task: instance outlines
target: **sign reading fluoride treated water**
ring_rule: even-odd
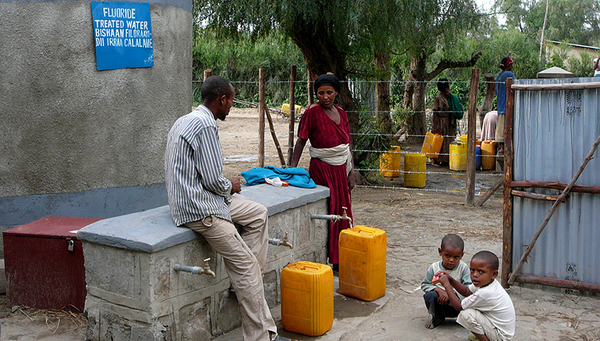
[[[97,70],[107,70],[125,68],[133,68],[150,67],[154,66],[150,7],[148,3],[100,2],[91,2],[96,52]]]

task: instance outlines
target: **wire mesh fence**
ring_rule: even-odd
[[[346,112],[350,115],[355,114],[362,121],[373,119],[378,115],[387,114],[391,116],[395,123],[399,126],[397,113],[402,110],[404,115],[412,115],[419,113],[424,115],[427,131],[431,131],[433,119],[432,103],[434,98],[439,93],[437,89],[437,81],[426,82],[425,111],[403,110],[403,92],[407,85],[420,83],[415,81],[389,81],[391,96],[390,111],[378,111],[376,107],[376,95],[375,88],[378,81],[352,79],[346,82],[358,110]],[[464,193],[464,188],[454,189],[433,188],[429,186],[422,188],[411,188],[404,186],[386,184],[382,179],[381,173],[387,171],[393,172],[400,178],[409,174],[422,174],[428,177],[432,176],[437,177],[444,176],[456,178],[465,177],[464,169],[456,170],[445,168],[440,168],[433,170],[429,167],[424,171],[405,170],[403,166],[399,169],[381,168],[382,163],[373,162],[367,165],[355,165],[355,170],[362,173],[374,175],[375,180],[358,186],[370,188],[414,190],[453,193],[458,194]],[[283,106],[289,102],[289,91],[291,80],[265,80],[265,96],[268,109],[274,120],[280,123],[288,122],[290,111]],[[243,108],[257,108],[259,95],[259,80],[230,80],[236,91],[234,107]],[[410,138],[423,140],[427,136],[423,134],[410,134],[406,132],[385,133],[369,130],[350,133],[354,138],[386,138],[400,143]],[[294,102],[301,107],[301,111],[296,111],[295,122],[299,122],[303,113],[309,102],[309,85],[307,80],[295,80]],[[476,177],[481,180],[480,190],[491,186],[490,181],[495,181],[503,175],[493,169],[481,170],[476,173]],[[465,117],[457,122],[456,131],[456,136],[445,135],[444,139],[460,141],[459,137],[468,133],[468,113],[465,112]],[[372,149],[359,146],[353,146],[353,153],[367,153],[380,156],[390,153],[390,148],[380,148]],[[194,105],[200,104],[200,89],[203,81],[193,81]],[[467,156],[465,147],[465,152],[461,153],[438,152],[437,155],[464,160]],[[459,91],[465,86],[459,86],[457,94],[466,109],[468,101],[468,91]],[[477,157],[483,163],[484,158],[502,161],[502,155],[480,153]],[[410,153],[420,152],[420,150],[402,150],[399,154],[403,158]],[[280,146],[284,153],[291,153],[294,146]],[[451,83],[468,86],[470,80],[459,80]],[[489,82],[482,81],[479,86],[480,93],[484,91]],[[480,133],[481,122],[477,122],[477,139],[481,138]],[[277,133],[266,126],[265,133]],[[286,131],[283,136],[284,140],[290,132]],[[229,157],[225,154],[225,158],[235,160],[235,157]],[[297,132],[294,132],[294,141],[297,137]],[[428,158],[428,167],[432,160]]]

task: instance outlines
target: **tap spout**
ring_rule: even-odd
[[[347,207],[342,207],[343,211],[342,215],[340,216],[340,220],[346,220],[350,222],[351,224],[352,222],[352,218],[348,216],[346,211],[347,209]]]
[[[288,233],[286,230],[284,239],[270,238],[268,240],[269,243],[273,245],[280,246],[286,246],[290,248],[291,249],[293,249],[293,243],[292,245],[288,238]]]
[[[209,262],[210,258],[208,258],[204,260],[205,265],[203,266],[205,267],[193,266],[188,266],[184,265],[176,264],[173,269],[176,271],[181,271],[190,273],[195,274],[203,274],[211,276],[214,278],[216,277],[216,274],[211,270],[208,262]]]

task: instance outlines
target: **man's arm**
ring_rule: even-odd
[[[194,160],[199,176],[199,180],[204,188],[222,197],[227,197],[231,195],[233,186],[231,181],[224,176],[222,172],[223,168],[221,146],[218,138],[218,134],[216,128],[206,128],[196,137],[198,140],[197,147],[194,151]]]

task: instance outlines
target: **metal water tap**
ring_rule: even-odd
[[[210,258],[206,258],[208,259],[204,259],[204,267],[192,266],[188,266],[184,265],[176,264],[173,269],[176,271],[180,271],[187,272],[194,274],[203,274],[212,276],[214,279],[217,275],[210,269],[210,265],[209,264]]]
[[[348,216],[346,211],[347,209],[347,207],[343,207],[342,205],[343,212],[341,216],[340,215],[340,220],[346,220],[350,222],[351,224],[352,222],[352,218]]]
[[[288,238],[288,233],[286,230],[285,235],[285,236],[283,240],[275,238],[269,238],[268,241],[270,244],[278,246],[286,246],[290,248],[291,249],[293,249],[293,245],[291,243]]]
[[[285,235],[285,236],[282,242],[281,243],[282,246],[286,246],[290,248],[291,249],[293,249],[293,245],[291,243],[288,238],[288,233],[286,230]]]
[[[311,214],[311,219],[319,219],[330,220],[334,222],[337,222],[341,220],[346,220],[352,223],[352,218],[348,216],[346,211],[348,207],[342,207],[343,211],[342,215],[329,215]]]

